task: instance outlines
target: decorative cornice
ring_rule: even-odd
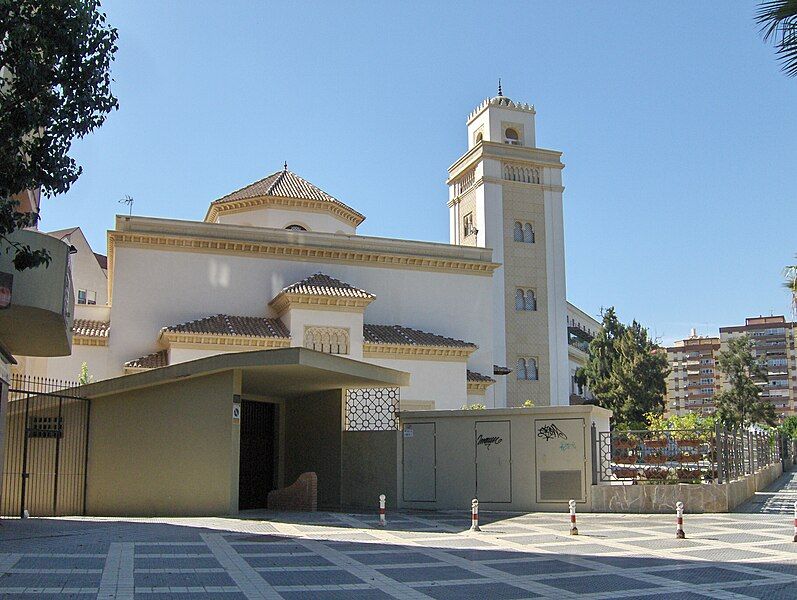
[[[395,359],[419,360],[464,361],[478,348],[474,346],[457,347],[439,346],[431,346],[364,342],[363,347],[363,357]]]
[[[220,214],[231,214],[265,206],[276,206],[284,208],[289,208],[331,213],[352,225],[356,227],[364,221],[365,217],[359,213],[332,202],[319,200],[276,196],[258,196],[258,197],[235,200],[229,200],[211,204],[204,220],[213,223]]]
[[[467,393],[472,394],[485,395],[486,389],[494,383],[493,381],[467,381]]]
[[[535,147],[509,145],[497,142],[483,141],[471,148],[448,168],[449,175],[448,184],[458,178],[464,171],[473,166],[476,162],[486,159],[527,163],[540,168],[563,169],[565,165],[561,162],[562,152]]]
[[[72,343],[73,345],[92,346],[100,347],[101,346],[108,346],[108,336],[83,336],[73,335]]]
[[[228,350],[232,348],[239,348],[247,350],[255,350],[291,347],[291,338],[275,337],[247,336],[214,334],[176,332],[161,330],[159,341],[172,347],[182,348],[199,346],[204,347],[211,346]]]
[[[490,276],[501,264],[486,261],[385,252],[377,250],[323,247],[273,242],[242,241],[207,237],[189,237],[167,234],[110,230],[108,234],[109,284],[109,305],[112,300],[116,248],[121,246],[139,248],[158,248],[176,251],[271,257],[285,260],[334,262],[387,268],[410,269],[444,272],[464,272],[476,275]]]
[[[291,294],[280,292],[269,304],[276,312],[279,315],[283,314],[289,307],[314,310],[330,310],[348,312],[356,312],[363,313],[365,309],[375,298],[365,298],[342,296],[314,295],[302,294]]]

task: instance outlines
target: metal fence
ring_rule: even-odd
[[[25,376],[14,376],[11,381],[6,422],[6,434],[2,488],[0,492],[0,516],[23,516],[26,511],[32,516],[79,515],[85,514],[85,493],[89,414],[89,401],[81,396],[79,385],[75,382]]]
[[[677,483],[728,482],[756,472],[768,465],[781,461],[782,443],[779,433],[760,430],[740,430],[732,431],[719,427],[714,430],[644,430],[596,432],[593,424],[592,436],[595,449],[594,483],[653,484]]]

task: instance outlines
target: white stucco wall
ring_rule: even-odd
[[[365,358],[363,361],[390,368],[410,372],[410,386],[401,388],[401,401],[433,402],[432,408],[439,410],[448,409],[460,409],[467,401],[466,362],[462,361],[445,361]]]
[[[377,299],[366,308],[364,322],[378,324],[399,324],[475,343],[480,347],[469,359],[470,368],[482,373],[491,374],[493,364],[492,341],[493,330],[491,277],[466,273],[453,273],[352,264],[308,262],[236,255],[187,252],[119,246],[116,250],[113,306],[111,312],[110,365],[121,375],[123,362],[157,351],[157,337],[161,327],[220,313],[251,316],[277,316],[267,311],[267,303],[285,287],[319,271],[375,294]]]
[[[248,226],[283,229],[290,225],[300,225],[309,231],[332,233],[355,234],[357,229],[346,221],[339,218],[327,211],[292,210],[280,208],[264,207],[259,207],[244,211],[232,213],[223,213],[218,216],[216,222],[224,224],[234,224]]]
[[[291,333],[291,346],[304,346],[305,327],[313,326],[343,328],[349,330],[349,352],[344,356],[356,360],[362,360],[363,344],[363,313],[344,311],[305,309],[290,307],[281,318]]]
[[[97,305],[105,305],[107,301],[107,276],[100,266],[82,231],[79,228],[63,239],[64,242],[73,245],[78,253],[71,255],[72,276],[76,303],[79,289],[95,291]]]
[[[22,371],[31,376],[71,381],[77,381],[80,374],[82,363],[86,361],[89,373],[95,381],[115,376],[121,374],[115,369],[109,368],[108,358],[109,356],[108,347],[102,346],[72,345],[72,355],[61,357],[17,357],[18,363],[17,370]]]

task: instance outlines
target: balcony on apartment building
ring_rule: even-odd
[[[51,261],[48,267],[43,266],[18,272],[13,268],[13,251],[0,253],[0,308],[0,326],[0,341],[12,354],[32,356],[65,356],[71,353],[71,330],[73,318],[73,295],[70,262],[70,246],[62,241],[34,230],[21,230],[9,236],[11,241],[29,246],[33,249],[46,249],[50,253]]]

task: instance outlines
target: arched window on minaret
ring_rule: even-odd
[[[519,242],[524,242],[523,226],[521,222],[515,221],[513,229],[513,235],[514,241]]]
[[[530,223],[526,223],[523,227],[523,242],[528,243],[535,243],[535,236],[533,228]]]
[[[530,358],[527,360],[526,373],[526,378],[529,380],[538,380],[538,372],[537,363],[536,359]]]
[[[536,298],[535,294],[533,290],[526,290],[525,299],[524,310],[531,311],[537,311],[537,305]]]
[[[516,289],[515,306],[516,310],[525,310],[525,301],[524,290],[520,289]]]
[[[505,139],[505,143],[513,145],[519,145],[519,137],[518,133],[515,129],[511,128],[507,128],[504,135]]]
[[[522,358],[518,358],[516,366],[516,375],[518,380],[524,380],[527,378],[526,373],[526,361]]]

